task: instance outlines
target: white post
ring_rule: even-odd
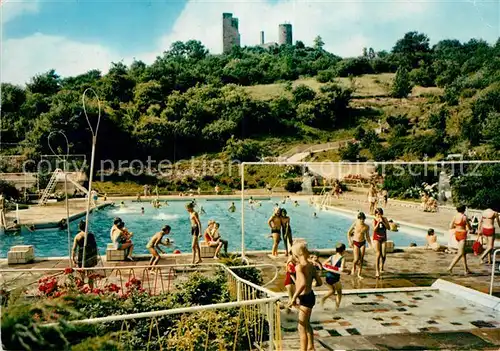
[[[87,200],[87,204],[85,224],[85,230],[84,243],[82,259],[82,268],[86,267],[85,266],[85,262],[86,256],[85,258],[86,251],[88,232],[88,225],[89,217],[91,202],[91,195],[92,185],[94,166],[94,162],[96,143],[96,136],[93,136],[92,140],[92,144],[91,163],[89,177],[89,182]]]
[[[500,251],[500,249],[498,249],[493,252],[493,261],[491,277],[490,283],[490,287],[489,294],[492,295],[493,293],[493,289],[494,279],[496,267],[496,257],[497,255]],[[500,269],[500,266],[499,267]]]
[[[246,259],[245,258],[245,232],[244,211],[245,206],[244,199],[244,190],[245,186],[244,169],[245,162],[244,162],[240,164],[241,180],[241,241],[242,239],[241,246],[242,244],[241,249],[242,260]]]
[[[71,248],[72,250],[71,240],[71,236],[69,218],[69,202],[68,198],[67,181],[67,172],[66,161],[64,164],[64,186],[65,196],[66,216],[66,222],[68,238],[68,249],[69,257],[68,255],[69,263],[69,267],[72,267],[72,255]]]
[[[273,351],[274,349],[274,315],[273,302],[269,302],[267,305],[267,312],[269,328],[269,351]]]
[[[239,280],[235,281],[237,282],[237,301],[241,301],[241,282]]]

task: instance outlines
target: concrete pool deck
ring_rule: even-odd
[[[500,346],[500,334],[499,315],[458,302],[445,304],[448,298],[432,286],[439,278],[484,293],[489,289],[491,266],[479,264],[476,256],[468,255],[470,268],[475,274],[463,276],[461,267],[455,268],[455,274],[449,275],[444,272],[453,255],[416,248],[408,248],[403,251],[388,254],[386,272],[380,280],[374,279],[374,252],[367,250],[362,281],[350,276],[342,276],[344,295],[340,310],[334,311],[331,302],[327,302],[323,310],[319,305],[319,295],[325,294],[326,286],[313,288],[318,296],[318,305],[314,308],[312,320],[316,336],[316,350],[356,349],[361,350],[416,350],[445,349],[498,350]],[[31,282],[35,283],[45,273],[34,271],[27,273],[1,271],[5,269],[57,268],[63,271],[68,265],[68,258],[41,260],[32,264],[8,266],[4,259],[0,261],[0,288],[4,282],[10,282],[10,287],[24,287]],[[275,292],[286,294],[283,284],[285,273],[285,257],[281,256],[276,259],[270,259],[267,252],[247,252],[250,263],[271,265],[262,269],[264,283],[273,282],[265,287]],[[283,338],[283,350],[299,350],[295,315],[283,312],[281,319]],[[185,273],[198,269],[210,274],[213,268],[200,266],[177,274],[173,279],[169,272],[162,272],[161,277],[165,286],[173,286],[185,278]],[[159,264],[189,264],[192,257],[188,254],[175,255],[171,254],[163,257]],[[150,256],[140,255],[135,262],[102,262],[105,267],[144,266]],[[141,269],[121,269],[124,282],[133,274],[141,279]],[[494,284],[494,295],[500,296],[500,276]],[[346,256],[347,269],[351,267],[352,255],[349,251]],[[204,259],[204,263],[217,262],[213,259]]]

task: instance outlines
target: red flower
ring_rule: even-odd
[[[120,290],[120,286],[119,288],[116,284],[112,283],[110,284],[109,284],[104,288],[109,292],[119,292]]]
[[[64,274],[70,274],[74,272],[74,269],[69,267],[64,270]]]

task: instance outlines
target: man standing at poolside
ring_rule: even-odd
[[[370,208],[369,209],[370,214],[373,215],[374,213],[376,204],[378,199],[377,196],[378,196],[377,191],[374,184],[372,183],[371,182],[370,187],[368,193],[368,200]]]

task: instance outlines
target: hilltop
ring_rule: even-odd
[[[60,77],[55,70],[35,76],[25,88],[2,83],[2,142],[13,147],[2,148],[3,153],[25,155],[35,160],[50,152],[46,141],[49,134],[56,130],[63,131],[70,141],[71,154],[90,154],[90,132],[83,115],[81,96],[86,89],[93,88],[101,98],[103,114],[98,138],[97,165],[103,160],[176,160],[194,157],[223,158],[228,160],[253,161],[266,156],[277,156],[296,145],[356,138],[358,142],[345,145],[331,155],[314,155],[315,159],[327,158],[349,160],[401,160],[431,158],[439,159],[452,152],[481,159],[498,157],[500,116],[500,40],[495,45],[475,39],[462,43],[457,40],[443,40],[431,47],[425,33],[409,32],[396,42],[390,52],[368,48],[357,58],[343,58],[324,50],[322,40],[315,40],[315,47],[306,47],[302,42],[266,49],[258,47],[235,48],[226,55],[211,55],[199,41],[176,42],[151,65],[136,60],[129,67],[120,62],[112,64],[106,76],[95,69],[75,77]],[[89,97],[88,113],[95,124],[97,103]],[[2,171],[14,171],[14,165],[2,165]],[[264,181],[264,174],[256,183],[260,186]]]

